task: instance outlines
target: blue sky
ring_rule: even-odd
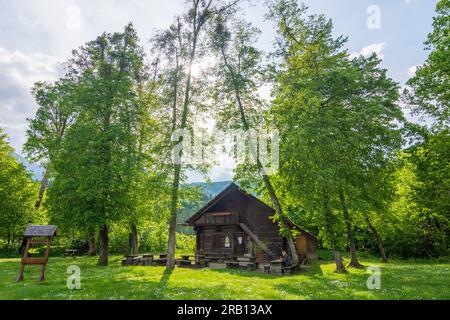
[[[97,0],[93,1],[83,0],[0,0],[0,91],[0,125],[10,137],[11,145],[20,153],[25,140],[26,118],[33,116],[37,107],[30,96],[30,88],[34,81],[51,81],[57,78],[59,72],[58,61],[62,61],[70,56],[71,50],[94,38],[104,31],[120,31],[127,22],[133,22],[139,33],[143,45],[148,46],[147,42],[155,28],[164,28],[170,24],[174,15],[184,8],[184,0]],[[428,54],[423,50],[423,43],[431,29],[431,25],[437,0],[305,0],[304,3],[309,6],[311,13],[322,13],[333,20],[335,28],[335,34],[348,36],[347,48],[351,54],[377,52],[383,59],[383,64],[389,71],[389,75],[403,86],[414,71],[414,67],[423,63]],[[262,1],[252,0],[253,4],[244,6],[243,15],[263,31],[259,44],[261,48],[267,51],[271,51],[274,34],[272,23],[263,20],[265,9]],[[212,180],[221,180],[230,179],[232,175],[232,164],[226,160],[211,171]],[[380,29],[371,29],[367,28],[367,21],[370,16],[366,11],[374,6],[380,10]],[[201,176],[191,175],[190,180],[201,180]]]

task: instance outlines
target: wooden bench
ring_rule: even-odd
[[[225,264],[227,268],[235,268],[240,265],[239,264],[237,261],[225,261]]]
[[[188,254],[184,254],[186,255],[181,255],[181,259],[177,259],[175,260],[176,264],[180,267],[193,268],[198,268],[205,267],[208,260],[204,259],[204,255],[194,254],[196,255]]]
[[[239,262],[239,268],[244,269],[244,268],[249,271],[253,271],[256,270],[257,266],[258,265],[254,262]]]
[[[237,257],[236,260],[240,262],[255,262],[256,258],[257,257]]]
[[[162,266],[166,265],[167,261],[167,258],[157,258],[152,260],[152,264],[150,265],[155,266]]]
[[[264,264],[264,272],[276,275],[289,274],[293,274],[298,271],[299,267],[299,265],[298,264],[294,264],[286,267],[282,265],[282,261],[280,260],[273,260],[268,264]]]
[[[293,264],[293,265],[285,267],[282,268],[283,273],[286,274],[294,274],[297,270],[298,272],[299,266],[300,265]]]
[[[70,256],[74,258],[78,251],[77,249],[65,249],[65,256]]]
[[[123,258],[122,263],[122,265],[133,266],[138,266],[136,265],[145,266],[162,266],[166,264],[167,260],[167,254],[157,254],[145,253],[143,254],[136,254],[126,255],[124,260]],[[154,258],[157,257],[159,258]]]
[[[202,255],[205,261],[206,260],[212,262],[223,262],[229,258],[229,256],[225,254],[210,253],[206,252],[203,254]]]
[[[201,268],[206,266],[206,264],[205,260],[197,259],[191,259],[187,260],[183,259],[177,259],[176,262],[179,267],[194,268]]]
[[[225,264],[227,268],[236,269],[243,269],[251,271],[256,270],[256,264],[255,262],[239,261],[226,261]]]
[[[122,260],[122,265],[126,265],[130,266],[134,265],[138,265],[142,262],[141,261],[142,256],[139,254],[134,254],[130,255],[126,255],[125,258],[125,259]]]

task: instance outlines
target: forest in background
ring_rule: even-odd
[[[99,264],[107,266],[109,251],[134,253],[140,250],[169,253],[168,267],[172,269],[175,251],[193,251],[195,240],[192,236],[176,232],[180,218],[207,200],[198,186],[186,183],[186,171],[192,170],[206,174],[214,163],[213,156],[197,166],[172,162],[172,149],[184,139],[173,139],[173,131],[202,132],[196,121],[203,117],[213,118],[221,130],[276,130],[280,132],[279,169],[272,175],[265,174],[262,162],[246,159],[236,167],[234,179],[242,188],[259,196],[276,210],[275,218],[291,246],[293,235],[287,221],[292,220],[319,237],[321,246],[332,251],[337,271],[346,271],[340,253],[350,251],[349,267],[359,267],[358,250],[379,255],[384,261],[391,256],[406,258],[447,256],[450,239],[450,188],[449,90],[450,0],[438,2],[432,30],[425,42],[429,57],[403,89],[387,73],[376,55],[351,57],[345,48],[346,36],[332,37],[333,23],[323,15],[311,15],[305,6],[293,0],[267,1],[267,19],[273,22],[277,32],[273,52],[262,52],[254,46],[261,32],[238,15],[240,1],[191,0],[169,28],[154,33],[151,52],[145,52],[131,22],[120,32],[103,34],[73,51],[72,58],[64,62],[65,75],[54,83],[36,83],[31,90],[39,107],[27,130],[26,157],[46,169],[42,179],[38,184],[13,155],[4,133],[0,134],[0,244],[5,254],[17,254],[24,228],[30,223],[59,225],[59,246],[84,248],[89,255],[99,255]],[[431,120],[419,124],[406,121],[402,104],[414,113]],[[259,89],[268,85],[272,88],[270,102],[260,96]],[[201,61],[212,61],[210,66],[197,72]]]

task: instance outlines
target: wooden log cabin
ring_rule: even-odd
[[[250,254],[255,257],[260,269],[268,261],[279,258],[282,250],[289,252],[286,240],[281,236],[278,224],[273,222],[271,218],[275,213],[274,209],[252,195],[241,190],[236,184],[232,183],[186,221],[186,224],[193,227],[196,233],[196,254],[201,255],[209,255],[229,257],[239,257]],[[317,240],[315,236],[292,224],[290,226],[298,231],[296,242],[297,252],[301,260],[316,259]]]

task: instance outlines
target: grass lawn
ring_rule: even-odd
[[[97,258],[79,257],[75,259],[58,257],[51,258],[47,267],[45,283],[37,283],[39,267],[26,267],[25,281],[21,283],[14,283],[19,267],[19,259],[0,259],[0,299],[450,299],[450,259],[403,261],[394,261],[384,264],[375,259],[362,259],[364,265],[381,266],[381,290],[367,290],[366,282],[369,275],[365,270],[352,270],[347,274],[337,274],[333,272],[334,266],[331,261],[318,261],[308,266],[306,270],[294,276],[273,276],[260,273],[234,270],[211,270],[207,269],[195,270],[178,268],[171,272],[162,267],[124,267],[120,265],[121,256],[111,256],[109,267],[96,266]],[[81,290],[69,290],[66,286],[68,265],[77,264],[81,270]]]

